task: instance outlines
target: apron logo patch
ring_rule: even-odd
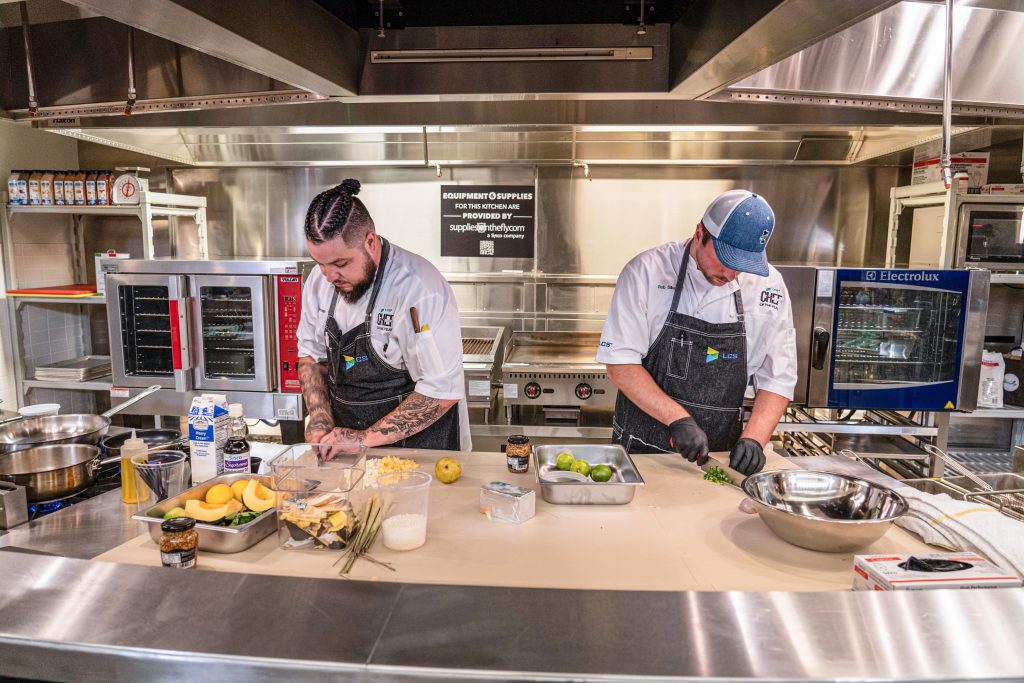
[[[772,287],[767,287],[760,293],[760,306],[763,307],[778,311],[783,295],[780,288]]]
[[[350,370],[354,365],[358,363],[367,361],[368,357],[365,355],[354,357],[346,355],[342,355],[345,362],[345,371]]]
[[[712,347],[708,346],[706,349],[706,363],[710,363],[717,360],[734,360],[738,358],[738,354],[734,353],[722,353]]]
[[[376,325],[378,328],[391,330],[393,326],[394,314],[394,308],[389,308],[381,307],[378,311],[376,317]]]

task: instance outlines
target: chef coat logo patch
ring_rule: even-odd
[[[351,369],[354,365],[358,363],[367,361],[368,359],[367,355],[363,355],[356,357],[349,356],[347,355],[342,355],[345,362],[345,370],[347,371]]]
[[[776,287],[767,287],[760,293],[760,307],[767,308],[778,311],[783,297],[781,289]]]
[[[376,320],[376,327],[387,330],[391,330],[393,326],[394,316],[394,308],[390,308],[380,307],[377,313]]]
[[[738,354],[734,353],[723,353],[709,346],[706,349],[706,363],[711,363],[717,360],[734,360],[738,358]]]

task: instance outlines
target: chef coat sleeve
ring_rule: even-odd
[[[761,365],[753,374],[754,391],[766,390],[792,400],[797,379],[797,355],[795,335],[790,297],[784,281],[780,275],[773,284],[781,289],[785,299],[783,304],[779,307],[777,323],[766,327],[763,338],[768,350]]]
[[[416,383],[415,392],[432,398],[446,400],[463,400],[465,395],[461,332],[458,310],[453,293],[447,283],[438,283],[438,291],[428,292],[415,300],[420,325],[429,328],[429,334],[413,334],[411,319],[408,314],[396,316],[396,329],[407,342],[402,345],[404,362],[411,377]],[[407,328],[398,331],[399,326]],[[434,288],[425,283],[428,289]]]
[[[650,275],[643,266],[641,255],[630,261],[621,272],[617,281],[597,352],[595,361],[606,364],[640,364],[650,348],[648,313],[648,289],[650,285]]]
[[[319,362],[325,360],[327,353],[324,338],[324,327],[330,299],[322,301],[323,297],[334,293],[329,290],[322,296],[324,280],[321,272],[317,268],[308,277],[302,292],[302,308],[299,325],[297,331],[299,357],[308,356]]]

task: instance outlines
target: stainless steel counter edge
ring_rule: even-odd
[[[1018,639],[1024,627],[1024,589],[900,592],[790,593],[578,591],[375,583],[175,570],[0,552],[0,674],[52,680],[142,680],[175,678],[233,680],[323,680],[345,676],[358,680],[434,679],[503,680],[769,679],[774,680],[1019,680],[1024,671]]]

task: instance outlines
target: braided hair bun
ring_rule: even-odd
[[[319,194],[312,201],[307,211],[304,230],[307,239],[316,245],[339,236],[343,237],[347,243],[360,239],[369,231],[374,231],[373,222],[363,204],[356,196],[362,187],[358,179],[348,178],[338,185]]]

